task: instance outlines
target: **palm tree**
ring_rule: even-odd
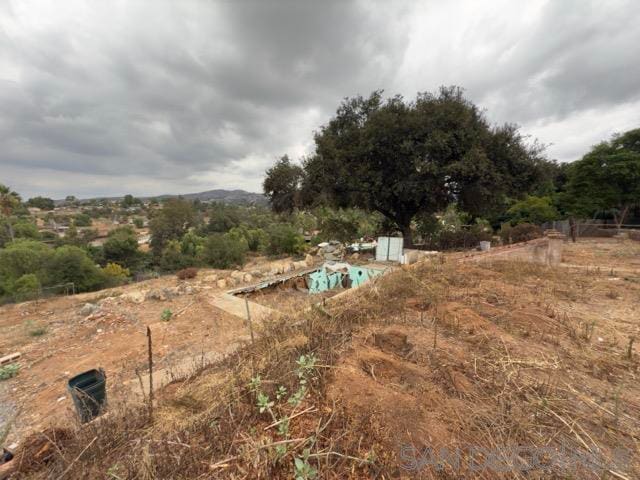
[[[10,218],[15,208],[20,204],[21,200],[19,194],[13,191],[8,187],[0,183],[0,213],[2,218],[6,219],[8,229],[11,240],[15,240]]]

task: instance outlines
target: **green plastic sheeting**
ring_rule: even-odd
[[[344,274],[340,272],[327,273],[327,271],[324,267],[319,270],[308,275],[310,279],[309,294],[316,294],[332,289],[341,287]],[[350,281],[351,287],[357,287],[365,283],[371,279],[382,274],[384,271],[377,269],[370,269],[363,267],[348,265],[348,275]]]

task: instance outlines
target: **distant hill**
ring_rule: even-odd
[[[168,198],[182,197],[189,200],[212,201],[233,204],[242,204],[247,205],[251,204],[260,205],[267,205],[269,200],[262,194],[244,191],[245,190],[231,190],[217,189],[197,193],[179,194],[172,195],[168,194],[155,196],[137,197],[143,200],[148,200],[152,198],[160,200]],[[93,200],[98,200],[103,199],[111,201],[118,201],[123,199],[123,196],[119,197],[97,197],[80,199],[79,202],[87,202]],[[65,200],[55,200],[55,204],[61,204]]]
[[[218,189],[209,191],[179,195],[189,200],[214,201],[236,204],[254,204],[265,205],[268,203],[266,197],[262,194],[249,192],[242,190],[229,190]],[[155,198],[161,199],[166,198],[177,197],[178,195],[163,195]],[[144,197],[148,199],[153,197]]]

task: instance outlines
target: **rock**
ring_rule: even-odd
[[[129,301],[133,303],[139,304],[145,301],[145,295],[143,292],[139,291],[132,291],[134,292],[129,292],[122,295],[121,298],[124,300]]]
[[[307,263],[304,261],[298,261],[293,263],[294,267],[294,270],[306,269],[307,267]]]
[[[360,258],[360,254],[358,253],[354,253],[351,255],[351,259],[354,261],[356,261]]]
[[[306,254],[304,262],[305,262],[307,267],[309,267],[313,266],[314,262],[313,256],[309,254]]]
[[[233,278],[235,280],[242,281],[244,276],[244,273],[241,271],[236,270],[231,273],[231,278]]]
[[[218,281],[217,279],[217,284],[218,288],[223,289],[224,289],[227,287],[227,283],[225,279],[219,279]]]
[[[81,316],[87,316],[91,315],[99,310],[99,306],[89,303],[85,303],[81,308],[79,312]]]
[[[251,282],[253,280],[253,276],[249,273],[245,273],[243,279],[244,282],[247,283]]]
[[[218,275],[214,274],[211,274],[206,276],[202,279],[206,282],[210,282],[212,283],[217,281],[218,279]]]
[[[275,275],[279,275],[285,272],[285,264],[281,262],[274,262],[271,266],[270,275],[274,276]]]
[[[251,274],[254,277],[261,277],[263,274],[264,273],[258,270],[254,270],[256,271],[252,271]]]
[[[166,294],[164,290],[155,289],[147,292],[145,296],[145,300],[154,300],[163,301],[167,299],[167,298]]]
[[[238,284],[238,282],[235,278],[231,277],[227,277],[229,278],[226,278],[226,283],[228,287],[233,287]]]
[[[293,262],[289,262],[285,267],[285,272],[288,272],[295,271],[296,268]]]
[[[182,284],[181,285],[174,287],[168,287],[163,289],[162,291],[164,295],[166,298],[170,298],[181,295],[184,291],[185,286],[186,285]]]
[[[188,285],[184,288],[184,293],[188,295],[192,295],[192,294],[196,293],[196,289],[192,286]]]

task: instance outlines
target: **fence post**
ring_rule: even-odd
[[[148,350],[149,377],[149,393],[148,414],[149,420],[151,423],[153,416],[153,368],[152,345],[152,338],[151,331],[149,326],[147,326]]]

